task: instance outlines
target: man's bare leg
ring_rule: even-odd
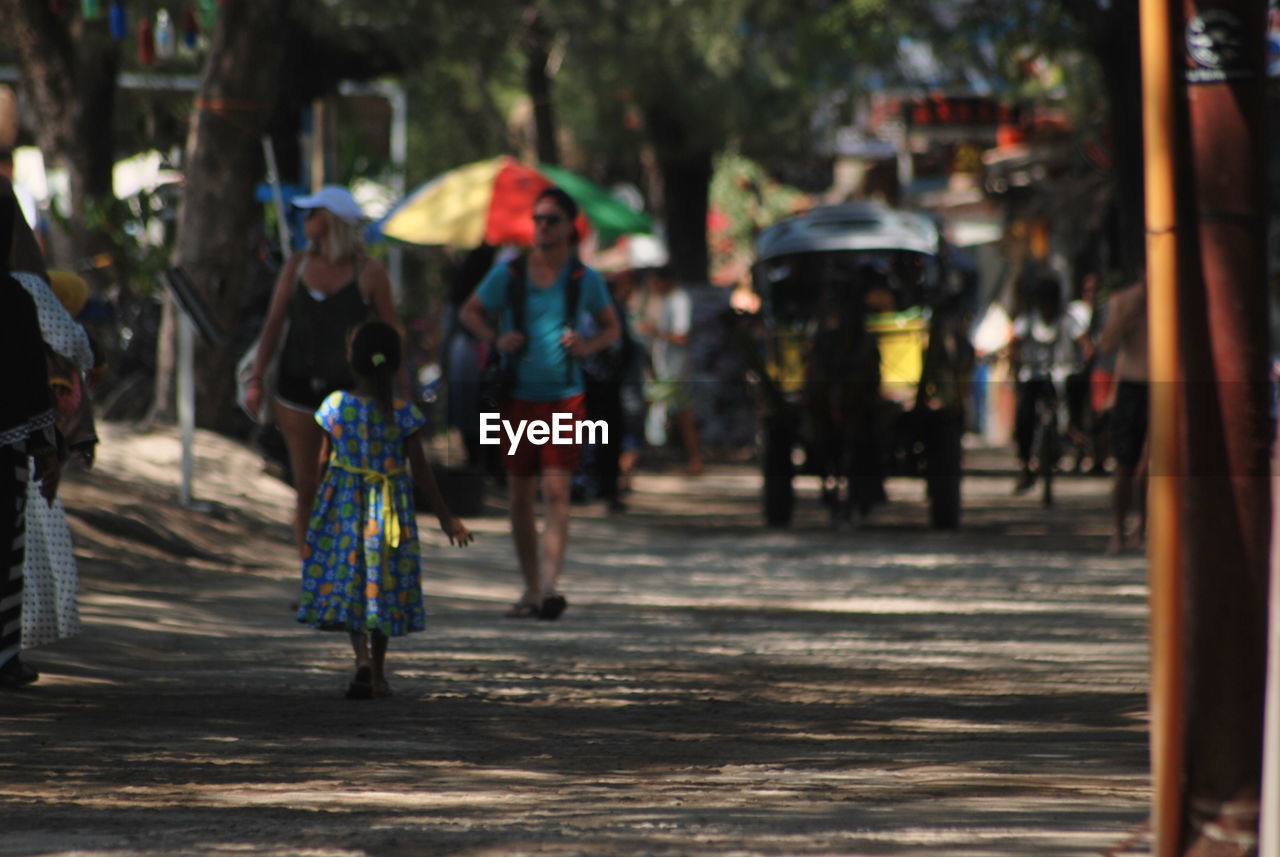
[[[1128,547],[1141,548],[1145,543],[1147,516],[1148,464],[1146,456],[1146,449],[1144,448],[1143,457],[1139,462],[1134,475],[1133,501],[1137,511],[1137,526],[1128,543]]]
[[[682,439],[687,459],[687,472],[692,475],[701,474],[704,470],[704,466],[697,427],[692,408],[686,407],[677,413],[676,419]]]
[[[632,489],[632,479],[640,459],[640,454],[638,450],[628,450],[620,454],[619,461],[619,477],[618,492],[619,496]]]
[[[1106,552],[1111,555],[1119,554],[1127,545],[1127,518],[1134,494],[1134,473],[1133,468],[1117,464],[1114,477],[1112,493],[1113,533],[1109,541]]]
[[[558,583],[566,553],[569,529],[572,472],[550,468],[544,474],[543,487],[546,521],[543,537],[543,561],[542,590],[544,597],[558,593]]]
[[[508,491],[513,540],[525,587],[519,603],[535,609],[541,604],[543,597],[542,578],[539,561],[537,524],[535,514],[535,502],[539,477],[508,474]]]

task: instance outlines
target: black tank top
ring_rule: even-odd
[[[299,274],[288,316],[290,324],[287,340],[282,352],[281,375],[299,379],[307,378],[315,392],[348,389],[355,383],[346,359],[348,331],[370,318],[370,308],[365,302],[358,286],[360,269],[358,266],[352,280],[333,294],[318,300],[304,284]]]

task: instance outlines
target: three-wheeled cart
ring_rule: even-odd
[[[769,525],[786,526],[792,519],[795,501],[793,482],[797,473],[815,473],[823,478],[823,497],[837,510],[867,512],[883,495],[883,478],[892,475],[916,475],[926,479],[932,527],[957,528],[961,509],[961,439],[973,360],[958,274],[950,269],[950,253],[935,223],[926,216],[868,202],[819,207],[764,229],[757,242],[754,278],[762,303],[759,322],[748,350],[759,398],[764,517]]]

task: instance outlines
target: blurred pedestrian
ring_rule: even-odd
[[[1090,393],[1091,377],[1096,358],[1095,349],[1076,342],[1073,371],[1065,377],[1064,386],[1067,408],[1067,423],[1066,434],[1075,451],[1074,472],[1080,472],[1083,468],[1083,459],[1089,454],[1096,463],[1097,452],[1092,441],[1093,417]],[[1097,299],[1098,275],[1090,271],[1082,277],[1080,298],[1068,302],[1066,312],[1074,318],[1074,323],[1086,331],[1088,342],[1093,342],[1095,305]]]
[[[463,308],[462,321],[476,336],[501,352],[515,382],[500,412],[509,423],[551,422],[558,416],[568,415],[569,422],[580,426],[586,416],[581,362],[617,339],[621,331],[601,275],[582,264],[577,255],[579,206],[561,188],[552,187],[539,194],[533,210],[534,244],[527,256],[494,267]],[[557,619],[569,604],[558,586],[568,542],[572,477],[580,463],[580,446],[576,443],[512,444],[504,431],[505,452],[513,538],[524,583],[523,593],[506,614],[510,618]],[[598,333],[586,338],[576,329],[579,312],[589,313],[598,325]],[[545,504],[545,525],[540,544],[534,508],[539,488]]]
[[[1058,385],[1076,369],[1078,348],[1091,349],[1087,328],[1078,317],[1065,311],[1061,285],[1056,275],[1042,273],[1029,278],[1025,297],[1029,306],[1014,319],[1011,354],[1017,377],[1015,423],[1017,451],[1021,470],[1015,488],[1015,493],[1022,493],[1034,486],[1035,478],[1030,464],[1039,406],[1057,407],[1060,400]],[[1041,468],[1053,468],[1057,462],[1039,462]]]
[[[396,327],[373,320],[355,330],[346,353],[356,381],[350,390],[330,392],[313,417],[323,433],[321,452],[326,465],[322,485],[304,539],[302,589],[297,619],[319,630],[348,631],[354,651],[356,670],[346,697],[359,699],[390,695],[384,661],[390,638],[425,629],[420,550],[415,514],[415,495],[431,509],[451,543],[466,546],[473,538],[465,525],[451,515],[438,489],[419,434],[427,419],[416,406],[393,395],[394,378],[402,363],[401,337]]]
[[[1111,409],[1110,428],[1111,448],[1116,462],[1112,495],[1113,533],[1106,548],[1108,554],[1116,554],[1127,548],[1139,548],[1145,540],[1146,504],[1148,404],[1149,390],[1147,297],[1146,275],[1144,271],[1137,282],[1115,293],[1110,299],[1106,324],[1101,333],[1098,346],[1100,353],[1116,353],[1114,403]],[[1132,531],[1128,530],[1129,513],[1136,508],[1138,526]]]
[[[481,371],[487,359],[489,347],[477,339],[460,320],[461,308],[492,265],[495,257],[495,247],[485,244],[468,252],[453,275],[442,326],[441,355],[442,371],[446,380],[446,422],[449,427],[458,431],[463,441],[469,468],[490,471],[496,466],[496,457],[480,443],[480,389]]]
[[[58,449],[53,408],[37,311],[32,298],[13,273],[44,274],[44,268],[37,244],[19,209],[9,181],[0,177],[0,277],[0,312],[4,320],[4,336],[0,338],[0,355],[6,368],[6,395],[0,399],[0,497],[5,505],[0,511],[0,625],[0,689],[14,689],[38,680],[38,672],[21,660],[24,547],[28,480],[33,476],[28,463],[34,461],[34,479],[41,484],[41,498],[50,503],[58,490]]]
[[[675,283],[671,269],[665,266],[650,270],[647,282],[648,294],[638,332],[649,340],[651,364],[655,382],[652,405],[658,408],[656,420],[673,419],[680,434],[686,458],[686,472],[693,476],[703,473],[704,465],[693,405],[693,393],[690,382],[692,369],[690,350],[690,339],[692,331],[692,301],[687,290]]]
[[[79,276],[69,272],[49,271],[50,285],[34,275],[19,275],[36,305],[47,353],[49,379],[56,411],[56,426],[69,453],[74,453],[85,466],[92,466],[97,440],[85,374],[94,367],[95,358],[87,332],[74,318],[86,301],[89,288]],[[79,579],[71,532],[62,501],[43,502],[34,478],[27,487],[27,518],[22,621],[24,650],[79,634],[81,626],[78,608]]]
[[[593,484],[595,496],[604,501],[609,512],[624,512],[626,507],[620,496],[620,461],[628,435],[622,387],[635,374],[638,349],[626,317],[626,302],[630,297],[634,273],[628,270],[617,274],[608,284],[614,312],[618,318],[620,334],[616,341],[584,359],[584,375],[587,415],[589,420],[605,422],[609,428],[606,441],[596,445],[593,450],[590,480]],[[581,333],[589,338],[597,332],[594,318],[584,312],[580,325]]]
[[[365,254],[358,231],[363,212],[347,188],[327,185],[312,195],[296,198],[292,204],[308,211],[304,231],[309,246],[290,255],[278,277],[258,347],[245,404],[249,413],[259,413],[268,380],[265,375],[282,334],[278,375],[275,380],[275,417],[285,441],[296,499],[293,523],[296,546],[302,551],[319,479],[319,452],[325,436],[312,417],[316,409],[333,391],[349,389],[356,382],[344,357],[348,332],[372,317],[396,325],[390,280],[383,265]],[[409,393],[408,379],[402,367],[401,384]]]

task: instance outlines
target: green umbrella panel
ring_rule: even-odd
[[[578,205],[598,235],[599,247],[611,246],[620,236],[630,234],[652,234],[652,223],[647,215],[633,208],[600,186],[577,174],[562,168],[538,163],[537,170],[571,196]]]

